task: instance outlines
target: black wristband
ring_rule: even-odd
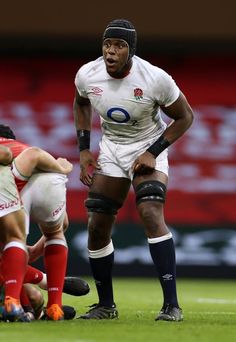
[[[162,136],[160,136],[157,140],[157,141],[152,144],[147,150],[149,152],[154,155],[155,158],[170,145],[170,143],[167,139]]]
[[[86,149],[90,149],[90,131],[86,130],[79,130],[81,129],[77,130],[77,136],[79,147],[80,152]]]

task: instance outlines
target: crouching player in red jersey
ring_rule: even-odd
[[[1,227],[0,234],[0,241],[3,246],[2,251],[1,273],[3,278],[5,293],[3,312],[3,319],[9,321],[28,321],[20,302],[20,294],[28,260],[28,255],[25,243],[26,234],[25,233],[25,217],[20,198],[11,169],[8,165],[12,159],[12,151],[5,146],[1,146],[0,155],[0,223]],[[25,155],[26,159],[31,160],[27,173],[30,175],[37,167],[43,170],[48,171],[60,172],[67,174],[70,168],[70,163],[66,164],[65,160],[61,161],[62,165],[52,157],[42,151],[32,149],[27,151]]]
[[[15,140],[15,135],[8,126],[0,125],[0,144],[9,147],[13,154],[14,159],[12,165],[12,170],[23,203],[26,217],[25,223],[26,227],[25,232],[27,236],[29,229],[29,216],[33,217],[39,225],[45,238],[44,251],[44,259],[48,285],[48,300],[46,314],[48,319],[55,320],[63,320],[64,314],[61,308],[62,304],[62,292],[67,262],[67,246],[63,230],[67,228],[68,222],[66,211],[66,189],[65,185],[67,181],[66,175],[70,173],[73,167],[66,159],[60,158],[56,159],[46,152],[36,147],[31,147]],[[42,156],[47,156],[45,165]],[[37,173],[41,170],[46,172]],[[38,172],[32,175],[33,171]]]
[[[24,213],[21,207],[20,197],[19,196],[11,169],[8,165],[12,160],[12,152],[6,147],[0,145],[0,223],[1,227],[0,234],[0,240],[3,244],[1,272],[3,276],[5,284],[5,291],[6,295],[4,305],[3,307],[5,316],[8,320],[13,321],[26,318],[23,310],[20,304],[19,298],[27,263],[28,257],[25,241]]]

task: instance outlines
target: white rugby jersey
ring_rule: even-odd
[[[154,136],[159,136],[164,130],[166,126],[165,122],[162,120],[159,105],[168,106],[178,99],[180,91],[175,82],[170,75],[163,70],[134,55],[132,67],[128,75],[121,79],[117,79],[110,76],[107,72],[103,57],[97,59],[82,66],[78,71],[75,78],[75,84],[80,96],[84,97],[89,99],[94,110],[100,115],[102,132],[110,140],[116,143],[127,144],[137,141],[148,140]]]

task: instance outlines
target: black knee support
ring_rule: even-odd
[[[121,206],[121,204],[112,199],[97,193],[90,192],[87,200],[85,200],[85,205],[87,208],[89,212],[103,213],[105,214],[116,215],[118,210]]]
[[[144,182],[139,184],[135,190],[136,194],[136,203],[137,205],[142,202],[147,201],[158,201],[164,203],[165,201],[166,190],[166,186],[162,183],[158,181],[146,181]]]

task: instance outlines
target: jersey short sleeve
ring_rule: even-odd
[[[86,65],[83,65],[78,71],[75,78],[75,85],[78,92],[81,97],[88,98],[85,84],[86,76]]]
[[[178,99],[180,92],[180,90],[173,79],[168,73],[161,69],[159,69],[159,73],[158,82],[156,85],[156,94],[159,94],[157,100],[159,105],[166,107],[170,106],[172,104]],[[155,90],[154,88],[154,92],[155,94]]]

